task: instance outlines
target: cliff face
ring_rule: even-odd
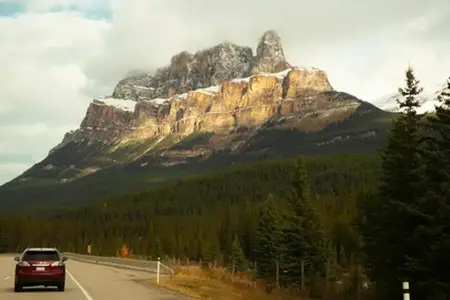
[[[170,64],[157,70],[154,75],[144,74],[130,76],[120,81],[115,88],[111,98],[130,99],[137,101],[158,98],[169,98],[176,94],[182,94],[192,90],[200,89],[218,85],[236,78],[243,78],[260,72],[273,73],[282,71],[290,67],[285,58],[280,37],[273,31],[267,31],[261,38],[257,47],[257,53],[255,57],[250,47],[236,45],[228,42],[224,42],[205,50],[198,51],[194,54],[184,51],[172,57]]]
[[[110,96],[93,100],[90,104],[79,128],[66,134],[61,143],[51,150],[49,156],[17,178],[14,183],[32,186],[38,182],[68,183],[85,176],[103,176],[101,170],[113,166],[123,168],[165,169],[182,164],[190,164],[190,169],[195,169],[196,164],[213,167],[219,164],[234,163],[238,160],[251,160],[263,156],[289,156],[301,154],[334,153],[335,149],[364,148],[366,152],[380,144],[385,135],[387,123],[376,123],[386,117],[383,112],[351,95],[333,90],[325,71],[314,68],[294,67],[286,61],[280,38],[274,31],[267,31],[260,39],[254,56],[251,48],[225,42],[193,54],[184,51],[173,56],[169,64],[153,73],[132,75],[119,81]]]
[[[90,105],[79,129],[67,135],[63,140],[62,145],[75,140],[94,139],[100,140],[106,143],[116,143],[125,138],[143,139],[174,134],[187,135],[197,132],[227,132],[236,127],[245,126],[259,126],[269,119],[276,118],[299,112],[307,105],[309,99],[322,93],[332,90],[325,72],[317,69],[307,69],[291,68],[278,73],[261,73],[247,77],[223,82],[219,85],[180,94],[176,94],[166,99],[162,98],[138,101],[109,98],[101,100],[94,100]]]
[[[79,129],[66,135],[61,143],[53,151],[73,141],[93,140],[111,144],[126,140],[146,139],[173,134],[188,135],[197,132],[225,132],[240,126],[259,126],[269,119],[301,111],[301,103],[313,96],[332,89],[325,72],[314,68],[294,68],[286,61],[280,38],[274,31],[268,31],[260,38],[255,57],[251,48],[240,46],[225,42],[193,54],[184,51],[172,57],[170,64],[156,71],[154,75],[144,74],[129,76],[118,83],[111,96],[92,101]]]

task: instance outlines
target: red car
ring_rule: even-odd
[[[15,279],[14,292],[20,292],[23,287],[34,286],[56,286],[59,291],[64,291],[65,285],[66,268],[65,263],[68,259],[66,257],[62,257],[58,250],[54,248],[28,248],[19,256],[14,258],[17,263],[15,267]]]

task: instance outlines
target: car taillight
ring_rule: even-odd
[[[60,261],[56,261],[52,263],[51,266],[53,267],[64,266],[64,263]]]
[[[29,263],[25,261],[22,261],[18,263],[18,266],[25,267],[27,267],[31,265]]]

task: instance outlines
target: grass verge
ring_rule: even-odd
[[[177,268],[175,275],[171,278],[161,278],[159,286],[168,290],[182,294],[195,299],[233,300],[248,300],[252,299],[265,300],[276,300],[280,299],[287,300],[294,300],[306,299],[296,295],[296,296],[276,291],[269,293],[265,291],[265,285],[261,283],[252,280],[250,274],[238,274],[232,277],[224,268],[201,269],[197,266]],[[156,284],[156,279],[150,283]]]

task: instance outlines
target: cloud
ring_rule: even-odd
[[[423,1],[419,0],[382,0],[376,1],[336,0],[321,1],[299,0],[260,1],[162,0],[0,0],[0,112],[0,183],[14,176],[11,170],[19,171],[20,167],[11,167],[10,163],[29,166],[44,157],[50,149],[60,141],[65,131],[78,126],[92,97],[111,93],[116,82],[132,69],[152,70],[168,63],[172,55],[183,50],[194,52],[226,40],[255,48],[259,37],[267,29],[275,29],[281,36],[288,60],[295,65],[313,66],[326,70],[335,89],[348,92],[368,101],[396,91],[398,86],[403,84],[403,71],[411,61],[424,86],[433,86],[450,76],[450,43],[448,39],[450,28],[446,24],[450,16],[450,2],[446,0]]]
[[[89,94],[84,89],[88,80],[83,71],[83,66],[90,57],[103,51],[102,37],[110,24],[104,21],[87,19],[83,13],[74,11],[62,11],[60,12],[30,12],[0,19],[0,78],[1,85],[0,94],[0,174],[0,185],[3,179],[15,177],[10,173],[16,170],[24,171],[17,166],[30,166],[45,157],[50,149],[60,141],[66,131],[77,127],[83,117],[90,99],[96,95],[94,89]]]
[[[313,65],[328,71],[332,83],[336,88],[350,92],[370,101],[397,88],[402,82],[404,68],[411,61],[417,68],[417,74],[429,82],[440,81],[450,62],[448,55],[449,45],[441,42],[450,31],[444,22],[450,15],[450,3],[446,0],[427,2],[416,0],[382,1],[328,0],[326,6],[321,2],[302,0],[289,0],[260,2],[235,0],[211,2],[206,0],[185,1],[181,0],[162,1],[129,0],[111,3],[112,25],[105,38],[108,51],[93,59],[85,70],[88,77],[97,84],[112,85],[131,69],[153,69],[167,63],[172,55],[182,50],[195,51],[226,40],[255,48],[259,36],[267,29],[276,29],[283,41],[287,57],[295,65]],[[392,79],[384,79],[387,73]]]

